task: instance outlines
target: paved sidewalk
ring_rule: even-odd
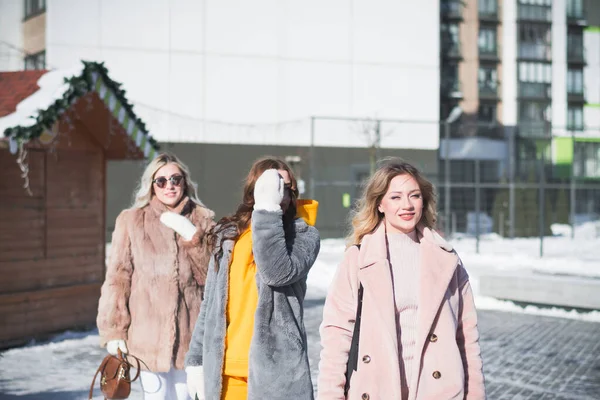
[[[488,396],[489,400],[517,400],[521,399],[550,400],[564,400],[568,399],[595,400],[600,399],[600,323],[588,322],[566,319],[489,311],[479,311],[480,321],[481,341]]]
[[[478,314],[487,393],[490,400],[600,400],[600,323],[589,322],[567,319],[493,311],[480,310]],[[307,307],[307,329],[312,333],[317,329],[322,311],[322,302],[314,307]],[[310,343],[311,360],[318,359],[319,346],[317,336],[311,335],[309,339]],[[317,374],[316,365],[312,365],[314,378]]]
[[[489,400],[600,400],[600,323],[585,322],[575,320],[493,311],[479,311],[482,348]],[[90,380],[106,351],[98,347],[97,333],[81,333],[81,338],[70,344],[59,342],[44,346],[34,346],[1,354],[0,361],[0,400],[86,400]],[[315,385],[320,351],[318,328],[321,320],[323,301],[321,294],[312,294],[305,302],[305,321],[309,343],[309,353]],[[134,385],[131,400],[140,399],[139,385]],[[97,389],[95,399],[102,399]]]

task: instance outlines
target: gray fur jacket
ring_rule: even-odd
[[[251,340],[249,359],[248,400],[268,399],[273,400],[313,400],[313,392],[307,350],[307,340],[303,320],[303,303],[306,292],[306,277],[320,250],[320,238],[317,229],[306,224],[304,220],[298,219],[285,233],[281,211],[258,210],[253,212],[251,225],[253,242],[252,247],[257,270],[256,278],[259,296],[255,315],[253,336]],[[186,366],[204,365],[204,380],[206,400],[217,400],[221,399],[224,349],[226,330],[226,314],[230,257],[235,243],[231,239],[223,242],[223,254],[216,271],[213,256],[209,265],[205,296],[192,336],[185,362]]]

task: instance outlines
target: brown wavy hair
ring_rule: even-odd
[[[210,234],[209,240],[211,244],[215,245],[214,258],[215,256],[215,268],[218,269],[218,262],[223,252],[222,245],[225,240],[231,240],[236,241],[241,235],[250,225],[253,208],[255,203],[254,196],[254,189],[256,181],[262,174],[265,171],[269,169],[284,170],[289,173],[291,183],[290,204],[283,217],[284,227],[287,227],[293,224],[296,214],[297,206],[297,199],[299,195],[297,187],[297,182],[292,170],[287,163],[278,158],[270,156],[266,156],[255,161],[252,166],[245,180],[243,191],[242,201],[234,214],[221,218],[217,223]],[[231,233],[227,233],[232,227],[236,228]]]
[[[355,210],[351,215],[352,232],[347,237],[347,241],[348,246],[360,243],[365,235],[373,232],[378,226],[384,217],[383,213],[379,212],[378,208],[382,199],[389,187],[391,180],[398,175],[410,175],[417,181],[423,197],[423,213],[419,224],[423,225],[431,229],[435,229],[437,219],[436,198],[435,190],[433,184],[413,165],[400,159],[386,159],[382,164],[366,183],[361,197],[358,202]]]

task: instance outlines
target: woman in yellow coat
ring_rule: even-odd
[[[220,220],[214,234],[215,246],[209,267],[205,297],[186,357],[186,369],[190,394],[202,400],[236,399],[313,400],[313,391],[307,353],[307,342],[303,319],[303,303],[306,291],[306,278],[318,254],[320,243],[319,232],[312,226],[316,220],[317,202],[297,200],[298,192],[293,172],[285,162],[275,158],[265,158],[254,163],[247,177],[242,202],[235,214]]]

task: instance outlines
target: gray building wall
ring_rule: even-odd
[[[210,144],[198,143],[162,143],[161,150],[175,153],[190,168],[192,179],[199,185],[199,197],[207,206],[215,211],[217,219],[235,211],[240,201],[245,177],[250,167],[255,160],[265,155],[271,155],[283,158],[287,156],[300,156],[301,162],[293,165],[297,178],[304,179],[306,191],[302,197],[308,197],[310,189],[310,148],[306,147]],[[315,199],[320,203],[317,224],[323,238],[343,236],[347,233],[349,208],[344,207],[343,197],[346,192],[353,202],[360,193],[360,181],[368,176],[370,168],[369,150],[364,148],[331,148],[315,147],[314,152]],[[145,166],[145,162],[133,161],[116,161],[108,163],[107,180],[107,238],[111,237],[115,220],[120,211],[131,205],[134,191]],[[431,180],[435,181],[437,173],[437,150],[391,149],[380,149],[378,157],[396,156],[416,164]]]

